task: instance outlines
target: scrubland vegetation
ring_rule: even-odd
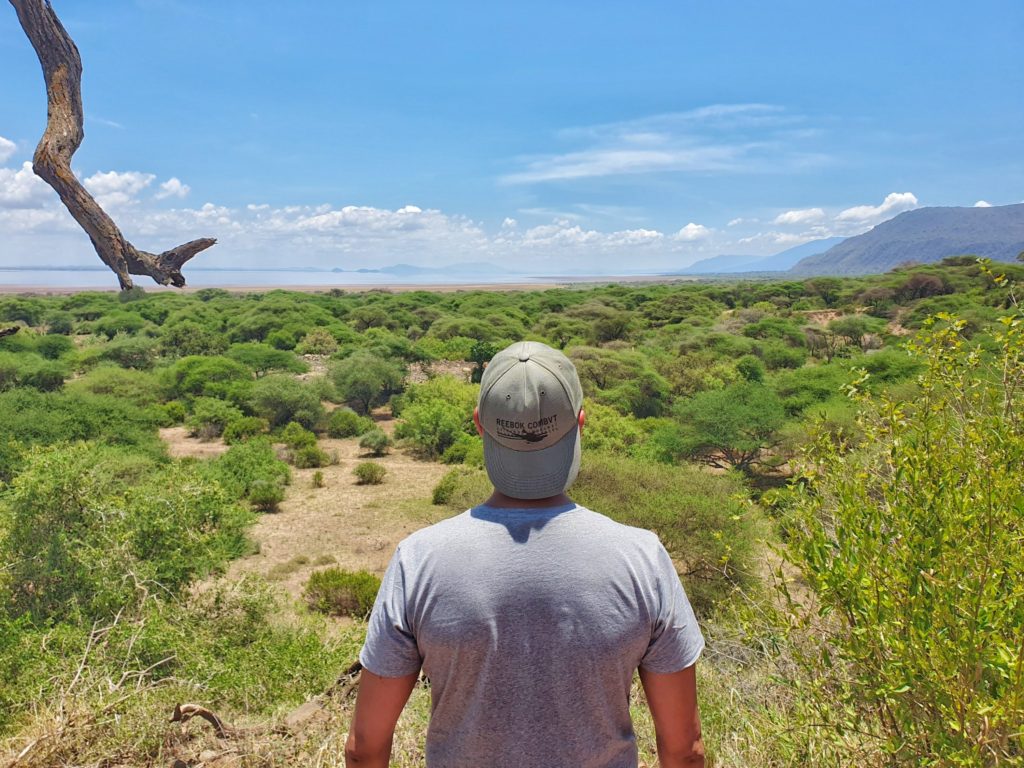
[[[529,292],[360,292],[231,294],[214,288],[186,294],[131,292],[0,298],[0,327],[20,326],[0,341],[0,742],[16,766],[196,763],[203,723],[168,724],[175,703],[195,701],[245,729],[234,734],[232,757],[247,765],[339,765],[348,705],[335,684],[356,657],[378,574],[328,568],[313,572],[300,605],[259,578],[224,578],[228,563],[259,546],[246,531],[258,515],[272,515],[292,489],[293,469],[329,467],[337,458],[321,445],[324,438],[353,440],[367,459],[397,451],[451,467],[438,485],[418,492],[437,517],[460,512],[488,494],[481,444],[470,419],[483,362],[512,339],[533,338],[563,349],[578,367],[586,396],[585,454],[574,499],[626,523],[655,530],[673,555],[709,640],[699,668],[709,762],[722,766],[996,766],[1024,764],[1024,317],[1012,294],[1024,266],[988,266],[965,257],[870,278],[597,287]],[[419,765],[429,692],[417,690],[396,742],[395,765]],[[214,459],[171,459],[157,430],[179,424],[196,438],[230,446]],[[296,706],[327,691],[322,718],[296,725],[289,719]],[[349,481],[390,487],[383,464],[367,460]],[[636,709],[641,757],[653,765],[653,731],[639,702]],[[373,419],[384,408],[398,417],[393,440]],[[309,493],[339,493],[318,470]]]

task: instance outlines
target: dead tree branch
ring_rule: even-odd
[[[4,328],[0,329],[0,338],[15,334],[20,330],[20,326],[11,326],[13,327]]]
[[[121,289],[126,290],[134,286],[130,274],[148,276],[161,285],[185,286],[181,268],[189,259],[217,242],[212,238],[197,239],[158,254],[141,251],[128,242],[114,222],[84,187],[71,170],[71,159],[84,137],[81,89],[82,64],[78,50],[47,0],[10,0],[41,64],[46,84],[48,111],[47,125],[33,157],[33,171],[54,189],[70,213],[88,235],[99,257],[118,277]]]

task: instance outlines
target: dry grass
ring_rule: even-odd
[[[161,428],[158,433],[167,446],[169,455],[173,458],[192,458],[205,459],[214,458],[223,454],[228,450],[228,446],[220,440],[204,441],[196,437],[190,437],[186,427],[173,427]]]
[[[447,469],[442,465],[418,460],[398,451],[373,459],[387,468],[387,482],[378,486],[357,484],[351,470],[364,459],[355,438],[320,440],[321,449],[338,455],[338,463],[320,469],[294,470],[294,478],[277,513],[262,515],[249,534],[259,545],[259,553],[236,561],[229,568],[228,578],[233,578],[245,573],[254,573],[279,582],[296,601],[300,599],[304,583],[320,558],[330,557],[340,567],[347,570],[366,570],[381,576],[399,541],[424,525],[408,511],[428,506],[432,489]],[[315,471],[323,472],[324,488],[312,488],[312,477]],[[377,418],[384,431],[394,429],[390,419]]]

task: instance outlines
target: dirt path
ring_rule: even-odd
[[[352,570],[365,569],[381,576],[398,542],[412,532],[438,519],[442,513],[429,502],[433,488],[449,467],[438,463],[422,461],[400,451],[376,459],[363,455],[356,439],[324,439],[319,440],[320,448],[338,456],[339,463],[322,468],[324,487],[314,489],[312,480],[316,469],[292,469],[293,480],[277,513],[262,514],[249,533],[258,546],[258,553],[233,561],[228,570],[229,578],[248,573],[258,574],[283,586],[294,598],[300,598],[304,584],[313,570],[331,564]],[[220,441],[204,442],[188,437],[183,427],[161,430],[172,456],[214,457],[227,449]],[[388,469],[382,485],[356,485],[353,469],[358,463],[372,459]],[[385,432],[393,433],[393,420],[379,412],[374,417]]]

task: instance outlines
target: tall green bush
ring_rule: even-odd
[[[838,744],[865,740],[883,753],[885,765],[1016,766],[1024,757],[1021,728],[1024,718],[1024,490],[1021,480],[1024,463],[1024,316],[1007,317],[996,354],[987,355],[963,339],[963,322],[946,317],[928,322],[925,334],[910,347],[925,369],[913,401],[876,396],[863,400],[864,442],[847,452],[826,436],[818,441],[805,469],[807,484],[789,530],[789,557],[812,590],[813,600],[789,594],[789,615],[811,638],[796,656],[803,683],[796,692],[801,726],[815,729],[818,739]]]

